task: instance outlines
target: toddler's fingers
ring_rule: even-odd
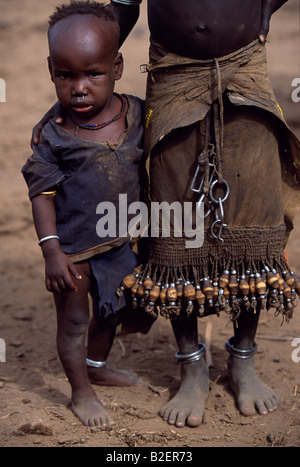
[[[45,282],[46,288],[49,292],[52,292],[51,282],[49,278],[46,278]]]
[[[70,274],[67,274],[63,276],[57,281],[60,293],[67,293],[77,291],[77,288],[73,282],[70,276]]]
[[[78,289],[72,278],[72,276],[68,270],[61,278],[58,283],[59,288],[61,293],[65,293],[76,292]]]
[[[48,291],[54,293],[54,292],[61,293],[63,292],[60,287],[57,281],[49,278],[47,278],[46,281],[46,287]]]
[[[81,280],[82,278],[81,274],[78,271],[76,267],[73,263],[70,263],[70,264],[69,268],[71,273],[74,277],[77,280]]]

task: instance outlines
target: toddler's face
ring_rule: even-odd
[[[115,52],[108,42],[112,32],[106,24],[101,28],[98,21],[98,28],[87,28],[79,22],[73,35],[69,31],[55,39],[50,48],[49,66],[52,80],[55,85],[57,96],[60,102],[78,123],[83,123],[95,117],[110,106],[116,80],[121,78],[123,67],[122,55]]]

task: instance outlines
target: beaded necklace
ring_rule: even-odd
[[[75,135],[76,136],[78,136],[79,129],[81,128],[87,130],[92,130],[92,131],[101,129],[118,120],[123,114],[126,108],[126,100],[123,96],[116,93],[114,93],[119,99],[121,101],[122,105],[121,111],[111,119],[108,121],[103,123],[97,124],[82,124],[75,122],[71,116],[69,116],[72,123],[76,126]]]

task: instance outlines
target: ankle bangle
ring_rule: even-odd
[[[248,359],[252,357],[257,351],[257,345],[255,342],[252,348],[253,349],[239,349],[233,346],[233,343],[234,337],[230,337],[232,338],[229,338],[225,345],[226,350],[234,357],[241,359]]]
[[[196,351],[191,353],[184,354],[177,352],[175,355],[175,356],[180,364],[192,363],[193,362],[198,361],[201,359],[204,354],[206,350],[205,344],[199,344],[199,350]]]
[[[87,366],[95,368],[101,368],[105,366],[106,365],[106,361],[101,362],[99,361],[95,361],[88,359],[86,359],[86,362]]]

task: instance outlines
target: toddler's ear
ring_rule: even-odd
[[[114,60],[114,79],[117,80],[121,79],[123,73],[124,67],[124,63],[122,54],[119,52],[118,52]]]

